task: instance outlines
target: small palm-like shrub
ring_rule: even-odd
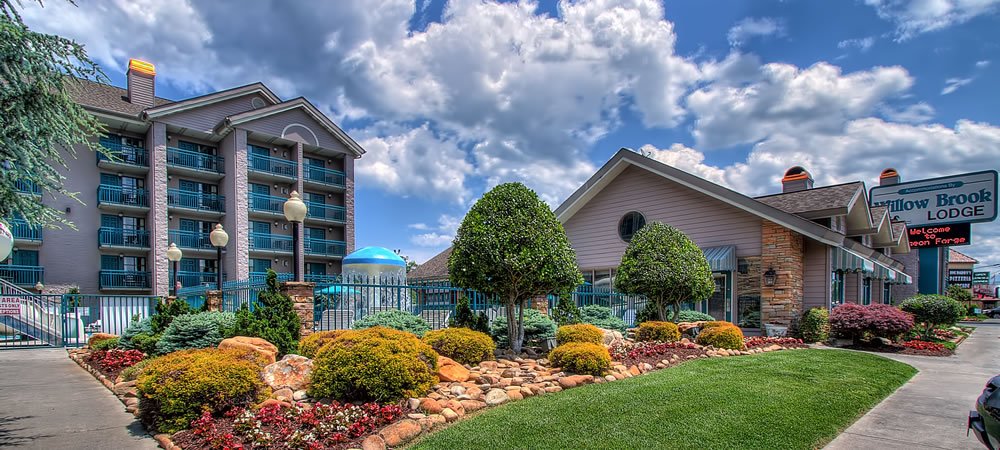
[[[557,326],[553,320],[546,315],[534,309],[526,308],[524,312],[523,324],[525,339],[525,344],[537,346],[545,342],[547,339],[554,338]],[[500,316],[493,320],[490,325],[490,333],[499,346],[508,346],[507,334],[508,332],[507,320],[506,316]]]
[[[829,311],[825,308],[812,308],[804,313],[799,324],[799,332],[804,342],[823,342],[829,339],[830,328],[829,317]]]
[[[610,369],[611,359],[609,352],[603,345],[585,342],[572,342],[558,346],[548,353],[548,357],[552,364],[568,372],[598,376]]]
[[[558,345],[574,342],[588,342],[598,344],[602,343],[603,334],[600,329],[593,325],[589,324],[577,324],[573,325],[565,325],[558,328],[556,334],[556,338]]]
[[[371,400],[383,402],[391,402],[410,397],[419,397],[427,393],[437,381],[436,373],[438,354],[428,345],[420,341],[411,333],[378,326],[371,328],[347,331],[330,343],[322,347],[314,359],[314,364],[309,395],[314,398],[331,397],[346,400]]]
[[[672,342],[680,340],[680,332],[676,324],[671,322],[657,321],[648,321],[640,324],[636,334],[637,341],[649,341]]]
[[[166,329],[156,345],[157,353],[164,354],[186,349],[216,347],[226,336],[226,330],[231,329],[235,320],[235,314],[226,312],[203,312],[195,314],[187,314],[176,317]]]
[[[364,329],[378,326],[412,333],[419,337],[423,336],[430,328],[426,321],[422,318],[413,314],[398,310],[386,310],[365,317],[353,323],[352,328],[356,330]]]
[[[744,337],[740,328],[735,326],[717,326],[704,329],[697,335],[696,342],[701,345],[710,345],[716,348],[738,350],[744,349]]]
[[[298,354],[305,357],[312,359],[323,346],[331,342],[345,332],[345,330],[330,330],[328,331],[318,331],[300,339],[298,346]]]
[[[599,305],[590,305],[579,308],[580,322],[594,325],[599,328],[614,330],[624,333],[626,328],[625,322],[621,319],[612,315],[611,308]]]
[[[484,333],[465,328],[448,328],[431,331],[425,334],[422,340],[429,345],[439,354],[452,359],[462,364],[475,365],[482,361],[494,359],[496,345],[490,336]]]

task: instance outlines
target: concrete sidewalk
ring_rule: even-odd
[[[966,436],[966,420],[988,379],[1000,373],[1000,320],[991,320],[977,325],[977,329],[958,349],[955,355],[948,358],[893,355],[882,355],[915,366],[920,372],[910,381],[856,422],[829,444],[826,448],[836,450],[872,448],[891,449],[984,449],[974,436]]]
[[[157,443],[147,435],[141,424],[124,410],[124,405],[98,381],[68,358],[65,349],[18,349],[0,351],[0,448],[41,449],[157,449]]]

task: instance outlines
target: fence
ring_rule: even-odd
[[[64,295],[44,295],[14,292],[5,292],[0,299],[0,348],[43,346],[60,346],[77,347],[86,344],[88,337],[95,333],[121,334],[133,320],[148,317],[154,313],[158,298],[151,296],[97,295],[68,294]]]

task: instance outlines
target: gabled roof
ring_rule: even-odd
[[[948,262],[962,264],[960,263],[971,264],[978,264],[979,261],[960,252],[953,249],[949,248],[949,255]]]
[[[815,188],[787,193],[782,193],[756,197],[756,200],[784,211],[812,219],[846,214],[851,206],[865,190],[863,182],[852,182],[842,184]]]
[[[142,106],[134,104],[128,101],[128,93],[127,89],[79,78],[70,78],[67,84],[68,91],[74,101],[88,109],[120,116],[124,116],[134,119],[138,119],[143,110]],[[158,107],[175,103],[171,100],[156,96],[153,103]]]
[[[610,160],[554,211],[560,222],[565,223],[591,199],[629,166],[636,166],[676,183],[780,225],[825,244],[839,246],[844,242],[844,236],[812,221],[777,208],[689,173],[623,148],[616,153]]]
[[[411,280],[426,279],[445,279],[449,277],[448,265],[448,261],[454,248],[449,246],[448,248],[412,270],[407,274],[407,278]]]
[[[141,116],[145,119],[159,117],[180,112],[191,109],[200,107],[253,93],[257,93],[264,97],[273,104],[279,103],[280,99],[262,83],[258,82],[246,85],[212,93],[148,109]]]
[[[244,112],[225,118],[216,128],[216,133],[225,134],[234,126],[295,109],[300,109],[310,116],[341,142],[357,156],[359,157],[366,152],[363,148],[310,102],[303,97],[299,97],[294,99],[254,110]]]

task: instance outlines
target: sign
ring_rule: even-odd
[[[968,223],[959,223],[957,224],[950,224],[927,226],[912,227],[907,229],[911,249],[912,248],[926,248],[946,246],[971,245],[971,225]]]
[[[991,272],[973,272],[973,278],[972,283],[976,285],[990,285],[990,278]]]
[[[17,297],[0,297],[0,316],[4,315],[9,316],[21,316],[21,300]]]
[[[881,205],[889,208],[889,216],[895,220],[905,221],[908,226],[934,225],[939,224],[989,222],[997,217],[997,171],[990,170],[890,185],[873,187],[870,191],[870,200],[872,205]]]
[[[948,272],[948,285],[955,285],[967,289],[971,289],[972,285],[972,270],[964,269],[950,269]]]

